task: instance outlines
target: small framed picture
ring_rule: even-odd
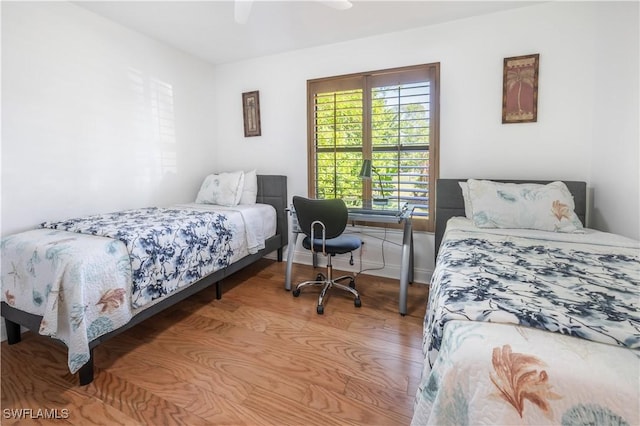
[[[259,95],[259,91],[254,91],[250,92],[246,92],[242,94],[243,106],[244,130],[244,137],[260,136],[261,134],[260,112]]]
[[[538,83],[539,61],[539,54],[530,54],[532,55],[504,58],[503,77],[502,116],[502,123],[513,123],[536,122],[537,118]]]

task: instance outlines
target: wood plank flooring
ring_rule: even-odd
[[[222,300],[216,300],[214,288],[206,290],[159,314],[94,349],[95,379],[90,385],[79,387],[77,377],[68,373],[65,347],[28,332],[21,343],[9,346],[5,341],[1,346],[1,424],[8,424],[198,425],[213,424],[256,425],[405,425],[410,423],[414,396],[421,371],[422,322],[426,306],[427,285],[415,284],[409,288],[408,316],[398,315],[398,280],[362,275],[357,279],[357,288],[361,292],[362,308],[355,308],[351,298],[335,289],[326,302],[324,315],[316,315],[317,289],[305,289],[297,299],[283,289],[285,263],[263,260],[225,281]],[[293,283],[310,279],[316,274],[311,266],[294,265]]]

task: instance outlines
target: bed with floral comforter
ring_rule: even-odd
[[[432,280],[424,330],[423,352],[425,359],[421,382],[416,395],[413,424],[640,424],[639,406],[640,340],[640,246],[638,242],[610,234],[586,229],[582,232],[565,234],[533,230],[479,229],[468,218],[454,218],[449,220]]]
[[[6,237],[2,241],[2,301],[14,308],[42,317],[38,333],[59,339],[67,345],[69,370],[74,373],[90,360],[89,342],[126,324],[138,313],[166,297],[264,247],[265,239],[275,234],[275,211],[271,205],[258,204],[250,207],[182,206],[171,208],[145,208],[56,222],[44,222],[40,228]],[[262,226],[263,216],[273,225],[267,230]]]

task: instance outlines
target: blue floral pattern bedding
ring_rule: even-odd
[[[634,424],[638,419],[638,396],[637,379],[640,368],[640,242],[591,230],[579,235],[525,230],[480,230],[463,218],[454,218],[449,221],[432,279],[424,328],[423,351],[425,357],[421,381],[417,391],[412,424],[579,424],[583,421],[611,418],[620,420],[617,424]],[[592,371],[594,366],[602,365],[600,375]],[[632,381],[621,382],[619,378],[635,377]]]
[[[451,229],[442,245],[432,280],[425,324],[424,350],[432,364],[441,345],[443,329],[448,321],[458,319],[517,324],[578,337],[593,341],[640,349],[640,250],[636,247],[625,247],[557,241]]]
[[[235,224],[231,223],[226,215],[216,212],[150,207],[73,219],[57,222],[44,222],[41,227],[112,238],[121,241],[126,245],[131,263],[133,284],[132,299],[132,308],[139,308],[186,285],[190,284],[215,271],[230,265],[234,252],[231,242],[236,232]]]

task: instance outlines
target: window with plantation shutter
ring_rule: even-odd
[[[313,80],[308,81],[308,118],[309,196],[317,198],[342,198],[349,206],[360,206],[363,200],[382,198],[392,205],[401,205],[408,202],[417,207],[414,213],[414,228],[425,230],[433,230],[434,189],[437,172],[438,146],[439,64],[430,64]],[[358,176],[364,159],[371,160],[374,172],[371,180],[363,180]]]

